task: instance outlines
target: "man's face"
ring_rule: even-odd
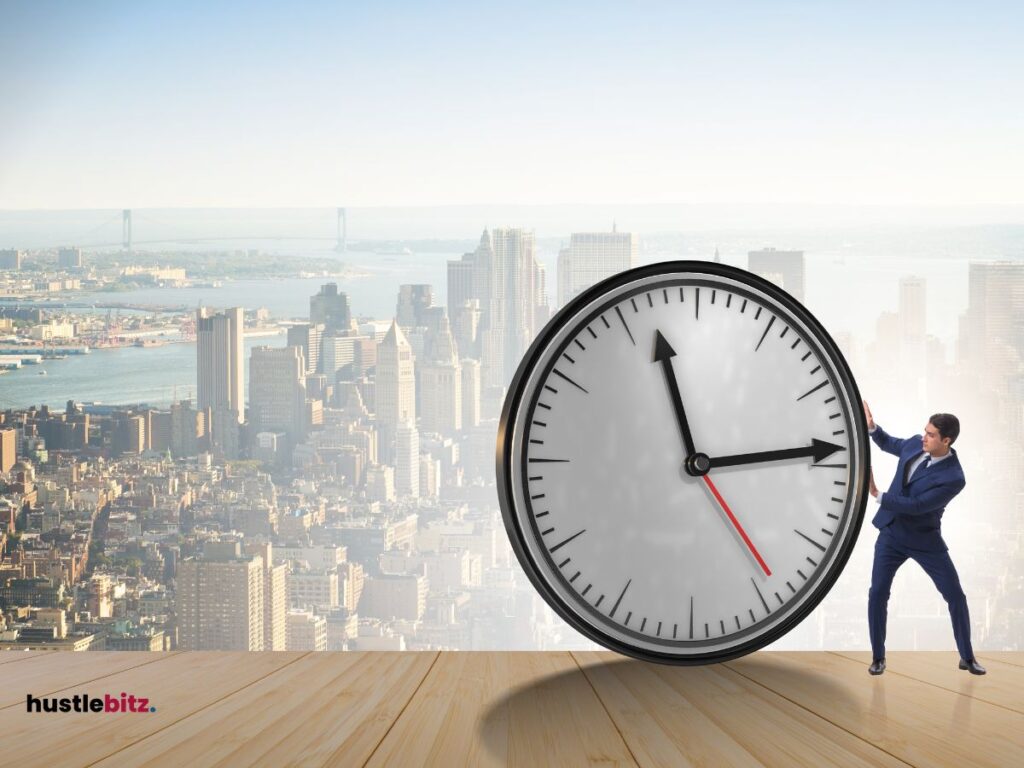
[[[944,455],[948,450],[949,442],[948,438],[942,438],[937,428],[929,421],[924,430],[924,434],[922,440],[922,449],[933,457]]]

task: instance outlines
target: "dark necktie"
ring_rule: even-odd
[[[929,454],[922,463],[912,472],[909,471],[910,466],[908,463],[908,475],[905,484],[907,483],[922,470],[928,468],[931,458]]]

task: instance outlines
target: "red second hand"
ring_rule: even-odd
[[[771,576],[771,571],[749,538],[741,525],[711,480],[708,474],[704,474],[703,479],[710,490],[749,549],[752,554],[767,576]]]

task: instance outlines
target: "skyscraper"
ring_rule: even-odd
[[[244,363],[243,359],[244,335],[243,309],[235,307],[216,314],[205,308],[198,309],[196,326],[197,340],[198,406],[201,411],[209,410],[212,414],[212,443],[231,454],[237,447],[237,429],[244,416]]]
[[[264,650],[264,580],[262,558],[241,556],[239,542],[206,542],[202,558],[186,558],[179,565],[175,599],[175,610],[179,624],[179,645],[184,650],[234,650],[251,651]]]
[[[432,286],[427,284],[404,284],[400,286],[396,310],[396,318],[399,326],[405,329],[427,325],[424,312],[433,305]]]
[[[399,497],[405,497],[418,498],[420,494],[419,482],[420,478],[419,455],[419,433],[414,425],[407,423],[398,427],[396,435],[395,484],[395,491]]]
[[[324,334],[331,335],[349,332],[351,325],[351,315],[348,297],[344,292],[339,292],[337,283],[327,283],[322,286],[319,292],[310,298],[310,323],[324,325]]]
[[[74,269],[83,267],[82,252],[80,248],[75,247],[59,248],[57,264],[59,268],[66,269]]]
[[[635,233],[613,232],[593,233],[572,233],[568,247],[560,251],[558,261],[558,306],[564,306],[567,302],[587,288],[617,273],[635,266],[638,248],[638,239]]]
[[[394,454],[394,443],[398,427],[404,424],[416,424],[415,392],[415,375],[412,348],[397,322],[393,321],[386,335],[378,346],[376,373],[376,416],[380,433],[379,454],[383,463],[389,463]]]
[[[301,348],[290,346],[279,348],[260,346],[253,348],[250,361],[249,398],[249,419],[254,433],[265,432],[286,432],[294,444],[304,436],[307,428],[305,416],[306,391],[305,364]]]
[[[766,248],[759,251],[752,251],[748,253],[748,270],[776,284],[803,304],[804,301],[805,281],[804,258],[804,251],[781,251],[774,248]]]
[[[1024,262],[990,261],[986,262],[973,262],[969,265],[968,306],[966,318],[965,362],[980,371],[986,371],[988,379],[1002,388],[1015,379],[1019,384],[1024,353]]]
[[[439,321],[439,329],[428,334],[424,359],[419,366],[421,414],[420,425],[423,432],[448,435],[461,429],[462,419],[461,384],[461,370],[457,350],[448,323],[447,316],[442,315]]]
[[[305,373],[310,374],[321,371],[320,364],[322,338],[325,328],[323,324],[305,323],[290,326],[287,331],[287,345],[301,348],[305,361]]]
[[[288,566],[284,563],[275,565],[273,561],[273,545],[268,542],[246,541],[244,547],[245,554],[249,556],[259,556],[262,561],[264,605],[264,651],[279,651],[286,650],[287,634],[286,620],[287,610],[287,584]]]

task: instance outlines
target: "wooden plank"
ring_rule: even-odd
[[[24,651],[6,650],[0,652],[0,665],[33,658],[38,658],[49,654],[51,652],[43,651]]]
[[[4,670],[3,687],[0,691],[0,708],[16,706],[25,707],[26,693],[37,697],[53,695],[57,691],[73,687],[78,688],[88,683],[99,685],[102,678],[137,667],[157,662],[178,652],[62,652],[39,660],[31,664],[17,665]]]
[[[12,764],[73,766],[89,764],[121,749],[300,659],[305,654],[293,652],[238,654],[215,652],[189,652],[169,655],[154,663],[120,672],[84,687],[68,687],[52,695],[69,697],[84,693],[101,698],[106,693],[117,696],[122,692],[150,698],[156,713],[30,713],[20,706],[0,710],[0,733],[4,733],[4,758]]]
[[[519,653],[445,653],[371,759],[370,766],[469,765],[475,766],[602,765],[636,765],[595,693],[569,653]]]
[[[985,665],[986,661],[997,661],[1001,663],[1024,667],[1024,652],[976,652],[981,663]]]
[[[701,667],[664,667],[626,659],[609,653],[575,653],[579,661],[639,763],[643,765],[774,765],[818,767],[824,765],[863,766],[905,766],[903,762],[721,665]]]
[[[1024,716],[997,706],[898,675],[869,676],[862,664],[832,653],[805,653],[767,652],[726,663],[730,668],[829,720],[841,728],[915,766],[939,766],[962,765],[1003,767],[1018,764],[1024,749]]]
[[[989,673],[984,676],[976,676],[958,668],[959,654],[955,652],[888,652],[887,657],[887,669],[885,674],[899,674],[964,695],[1024,714],[1024,667],[1018,667],[991,660],[987,666]],[[860,663],[866,668],[872,662],[872,654],[868,652],[836,652],[840,655]]]
[[[120,766],[143,765],[151,766],[200,764],[204,766],[275,765],[362,765],[373,752],[425,677],[437,657],[437,653],[352,653],[312,653],[289,667],[178,721],[165,729],[112,754],[98,765]]]

